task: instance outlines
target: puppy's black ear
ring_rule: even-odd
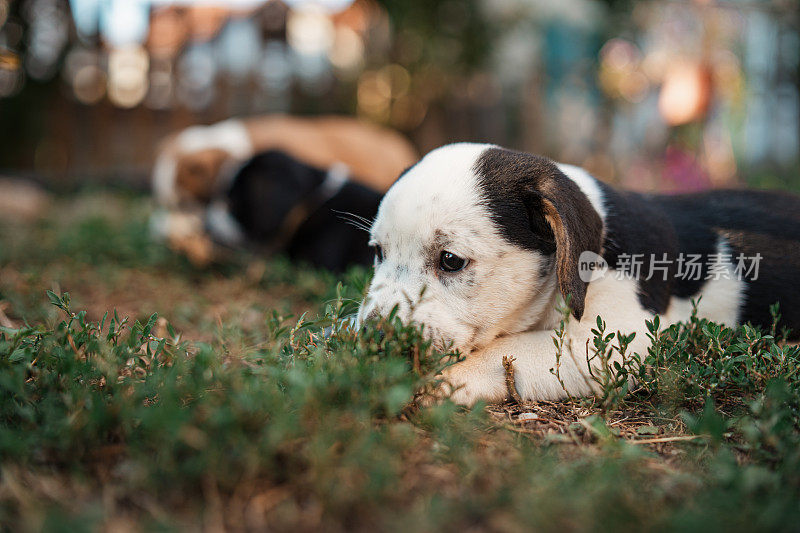
[[[556,269],[560,292],[564,298],[571,294],[571,307],[574,315],[579,321],[583,315],[587,284],[579,277],[579,256],[585,251],[600,253],[602,240],[603,224],[598,214],[585,195],[576,184],[562,173],[551,163],[535,184],[536,192],[540,196],[543,216],[552,230],[556,246]]]
[[[575,317],[579,319],[583,316],[587,283],[580,279],[578,265],[580,254],[585,251],[600,252],[603,228],[600,217],[585,195],[576,184],[559,170],[558,166],[547,158],[500,148],[488,148],[474,165],[486,204],[503,235],[511,242],[521,247],[549,255],[555,252],[559,289],[563,296],[571,295],[571,306]]]

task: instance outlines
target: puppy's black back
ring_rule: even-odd
[[[708,266],[712,257],[719,252],[720,238],[728,244],[731,260],[735,265],[740,254],[746,259],[748,268],[757,256],[758,273],[751,271],[744,278],[744,299],[739,311],[739,321],[767,327],[771,324],[770,305],[780,303],[783,324],[800,334],[800,197],[784,192],[740,190],[720,190],[681,195],[645,195],[620,191],[602,184],[607,209],[605,257],[612,266],[621,254],[641,253],[648,257],[666,253],[671,262],[670,278],[665,282],[658,278],[639,281],[639,297],[644,306],[654,312],[665,313],[671,297],[696,298],[710,275]],[[679,256],[700,256],[700,276],[687,278],[678,275],[674,267]]]
[[[728,243],[734,262],[739,255],[748,259],[748,265],[758,256],[758,271],[745,276],[745,294],[739,320],[766,327],[770,325],[769,306],[777,302],[781,304],[782,323],[791,328],[796,334],[800,333],[800,198],[787,192],[740,190],[719,190],[694,195],[660,196],[659,202],[675,228],[680,250],[693,250],[697,253],[715,253],[716,242],[720,236]]]

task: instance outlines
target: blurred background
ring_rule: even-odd
[[[800,141],[800,26],[797,0],[656,0],[641,2],[614,0],[163,0],[0,0],[0,175],[30,177],[59,189],[89,183],[120,184],[145,189],[156,146],[167,133],[191,124],[214,122],[228,117],[275,112],[299,114],[341,113],[388,125],[406,134],[422,153],[444,143],[462,140],[489,141],[586,167],[601,179],[639,190],[689,190],[744,184],[798,188]]]

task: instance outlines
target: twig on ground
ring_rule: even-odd
[[[518,405],[522,406],[524,403],[516,388],[514,373],[513,363],[516,359],[512,357],[503,356],[503,365],[505,372],[505,376],[506,386],[509,397],[515,401]]]
[[[679,441],[687,441],[691,440],[702,439],[706,437],[703,435],[683,435],[685,436],[661,437],[648,439],[634,440],[628,440],[629,443],[634,444],[651,444],[668,442]]]
[[[415,346],[412,351],[412,363],[413,369],[416,375],[421,375],[420,360],[419,347]]]
[[[538,422],[549,423],[554,422],[550,419],[536,416],[531,413],[523,413],[516,418],[512,421],[519,424],[529,422]],[[529,415],[533,415],[528,417],[524,417],[524,415]]]

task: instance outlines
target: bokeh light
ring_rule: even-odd
[[[101,3],[100,18],[100,31],[105,42],[112,47],[123,47],[144,42],[149,30],[150,4],[145,0],[107,0]]]
[[[57,72],[59,65],[58,61],[69,37],[69,15],[64,5],[57,0],[29,0],[25,5],[24,15],[30,25],[27,34],[27,53],[25,60],[27,72],[33,78],[39,80],[45,80],[54,76]]]
[[[664,119],[669,125],[674,126],[685,124],[701,119],[707,111],[711,96],[711,75],[707,66],[696,62],[679,60],[670,65],[665,74],[659,98],[659,110]]]
[[[142,102],[147,92],[149,84],[148,74],[149,66],[149,57],[143,47],[139,45],[131,45],[124,47],[116,48],[110,51],[108,62],[108,93],[110,101],[119,107],[128,108],[133,107]]]
[[[326,54],[333,44],[334,38],[334,27],[332,22],[325,12],[320,6],[311,3],[301,5],[295,10],[290,12],[286,25],[287,43],[298,53],[304,55],[317,55]]]
[[[7,51],[0,51],[0,97],[6,97],[13,96],[21,90],[24,78],[24,72],[21,67],[21,62],[19,56],[13,52]]]
[[[105,70],[101,64],[101,52],[79,45],[69,51],[66,58],[64,72],[64,76],[70,85],[77,100],[82,103],[89,105],[97,103],[106,95],[107,76]]]
[[[214,84],[217,73],[217,65],[214,59],[214,51],[210,42],[191,44],[178,61],[178,71],[177,96],[181,103],[188,108],[194,110],[202,110],[210,105],[215,95],[216,89]]]

